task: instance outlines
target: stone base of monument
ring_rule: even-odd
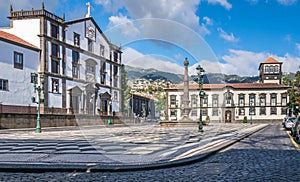
[[[177,125],[180,126],[198,126],[198,121],[193,120],[187,116],[183,116],[181,120],[179,120]]]
[[[192,127],[190,126],[195,127],[193,126],[197,127],[199,125],[199,121],[192,120],[192,119],[187,116],[183,116],[183,118],[181,120],[177,121],[162,121],[160,122],[160,126],[174,127],[178,126],[182,126],[182,127],[186,126],[187,127]]]

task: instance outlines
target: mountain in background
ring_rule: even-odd
[[[182,82],[183,80],[183,75],[181,74],[176,74],[167,72],[159,71],[155,69],[146,69],[135,67],[127,66],[126,64],[125,69],[128,73],[128,79],[131,80],[137,79],[140,78],[144,78],[150,80],[155,80],[159,79],[163,80],[167,80],[175,84],[178,84]]]
[[[144,78],[150,80],[158,80],[156,79],[166,80],[171,82],[174,84],[178,84],[183,82],[183,74],[177,74],[160,71],[153,69],[146,69],[135,67],[127,66],[126,64],[125,69],[128,73],[128,80],[132,80],[140,78]],[[204,75],[204,83],[212,83],[210,84],[219,83],[251,83],[256,82],[260,79],[259,78],[258,76],[247,77],[249,76],[228,75],[219,73],[208,73]],[[198,81],[198,77],[197,75],[194,75],[190,76],[190,80],[192,80],[196,82]]]

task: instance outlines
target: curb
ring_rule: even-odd
[[[37,163],[33,164],[15,163],[14,164],[8,163],[0,163],[0,172],[20,172],[31,173],[54,172],[75,172],[73,171],[82,172],[111,172],[132,171],[149,170],[167,168],[182,166],[200,162],[216,154],[222,150],[229,147],[238,142],[264,129],[270,125],[268,124],[257,129],[251,132],[243,134],[240,136],[234,137],[231,139],[224,142],[221,142],[212,149],[208,150],[201,154],[190,157],[180,159],[173,161],[164,161],[148,164],[140,164],[121,165],[123,164],[118,165],[114,164],[110,165],[104,164],[97,164],[88,166],[88,165],[79,163],[75,164],[70,164],[64,163],[65,164],[50,163],[52,162],[46,163]]]

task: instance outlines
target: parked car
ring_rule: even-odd
[[[300,116],[298,116],[295,120],[294,126],[291,128],[291,136],[294,137],[299,138],[300,123]]]
[[[296,118],[297,117],[288,117],[284,123],[284,125],[285,129],[290,130],[292,129],[295,124]]]

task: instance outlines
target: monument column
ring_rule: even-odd
[[[189,79],[188,68],[189,62],[187,58],[185,58],[184,65],[185,69],[184,74],[184,84],[183,95],[181,109],[182,114],[183,112],[183,116],[181,120],[181,121],[185,122],[187,121],[191,121],[193,120],[189,118],[189,114],[191,110],[191,107],[189,107],[189,102],[190,104],[189,97]]]
[[[188,108],[190,100],[189,102],[189,83],[188,68],[189,62],[187,58],[185,58],[184,65],[185,69],[184,74],[184,83],[183,98],[183,102],[182,100],[183,106],[181,107],[185,108]]]

